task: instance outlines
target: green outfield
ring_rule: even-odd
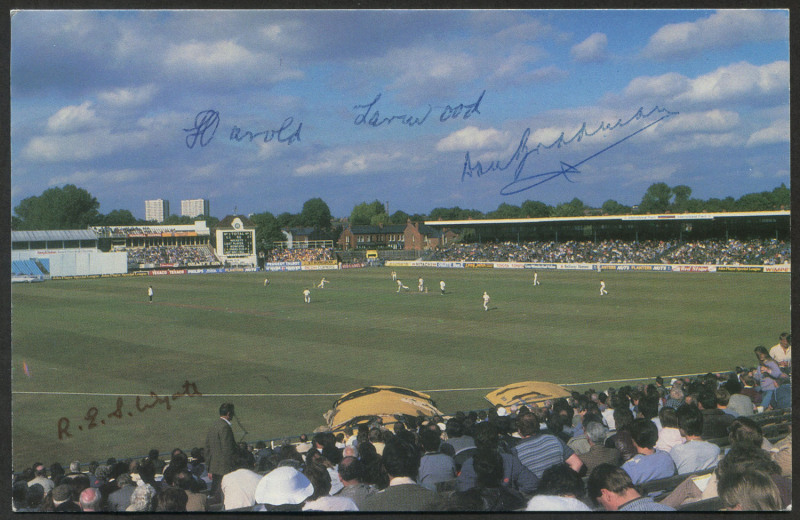
[[[409,291],[398,294],[388,267],[349,270],[56,280],[12,286],[12,451],[15,470],[36,461],[65,463],[145,455],[150,448],[166,451],[203,445],[206,429],[223,401],[234,402],[249,441],[278,438],[311,431],[324,423],[323,414],[339,394],[370,384],[392,384],[429,392],[444,412],[486,408],[485,393],[516,381],[537,380],[574,384],[726,370],[740,364],[754,365],[753,347],[776,344],[779,332],[790,330],[790,274],[676,273],[539,271],[540,286],[534,287],[530,270],[395,268]],[[483,311],[482,292],[491,295],[490,312]],[[418,293],[417,278],[422,275],[430,291]],[[302,292],[307,286],[312,292],[312,303],[304,305]],[[155,303],[147,303],[147,284],[154,285]],[[323,275],[331,282],[323,291],[314,287]],[[600,277],[605,280],[609,295],[599,297]],[[447,283],[447,295],[439,294],[439,279]],[[625,382],[592,384],[599,390]],[[237,440],[244,433],[234,424]]]

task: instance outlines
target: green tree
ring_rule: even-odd
[[[753,193],[744,195],[737,200],[736,205],[736,211],[757,211],[772,210],[773,206],[770,192],[761,192],[759,193]]]
[[[39,196],[34,196],[23,199],[14,211],[19,218],[20,230],[72,229],[83,229],[97,221],[98,215],[99,202],[87,191],[68,183],[62,188],[51,188],[46,190]]]
[[[331,224],[332,218],[330,210],[327,204],[320,198],[312,198],[305,202],[299,217],[301,225],[327,231],[331,229]]]
[[[107,226],[130,226],[138,224],[140,221],[128,210],[118,209],[112,211],[105,215],[99,215],[96,225]]]
[[[403,211],[400,210],[396,211],[390,216],[389,221],[391,224],[398,225],[406,224],[409,219],[410,219],[410,215]]]
[[[496,210],[488,213],[486,217],[497,219],[505,219],[522,218],[523,216],[522,209],[518,206],[511,205],[506,203],[501,203]]]
[[[386,225],[390,223],[390,219],[388,215],[384,212],[372,216],[370,220],[370,225],[376,226],[379,225]]]
[[[671,188],[674,199],[671,205],[670,210],[675,213],[682,213],[690,210],[690,198],[692,190],[689,186],[683,185],[679,185]]]
[[[714,198],[709,199],[703,203],[703,210],[710,212],[724,212],[735,211],[736,202],[733,198],[729,196],[724,199]]]
[[[195,223],[196,218],[187,216],[179,215],[172,214],[165,218],[162,224],[165,225],[191,225]]]
[[[374,216],[384,213],[385,215],[385,207],[380,201],[376,200],[370,203],[363,202],[355,206],[352,211],[350,217],[350,225],[368,225]]]
[[[778,210],[781,209],[790,210],[791,206],[791,192],[783,182],[780,186],[775,188],[772,192],[773,199],[774,209]]]
[[[522,214],[526,217],[535,218],[545,218],[551,216],[553,208],[545,203],[538,201],[526,200],[521,205]]]
[[[672,189],[664,182],[655,183],[648,187],[639,206],[640,213],[665,213],[670,207],[670,201],[673,195]]]
[[[588,208],[579,198],[573,198],[571,202],[558,204],[553,211],[553,216],[558,217],[583,216]]]
[[[631,212],[631,208],[620,203],[613,199],[609,199],[603,203],[601,208],[603,213],[609,215],[617,215],[628,214]]]
[[[299,215],[287,212],[283,212],[276,217],[277,223],[279,229],[287,229],[301,226],[300,219]]]
[[[274,242],[285,240],[278,224],[278,220],[271,212],[256,213],[249,217],[256,227],[256,244],[258,250],[265,250],[270,248]]]

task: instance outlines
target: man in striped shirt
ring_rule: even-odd
[[[544,471],[549,467],[566,462],[572,469],[579,473],[583,465],[578,455],[561,440],[555,436],[541,432],[539,418],[533,413],[526,413],[517,418],[518,430],[522,440],[512,449],[523,464],[540,479]]]

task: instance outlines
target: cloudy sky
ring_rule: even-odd
[[[490,212],[503,202],[518,205],[530,199],[554,205],[576,197],[596,208],[610,198],[627,205],[638,203],[647,187],[654,182],[689,185],[697,198],[739,196],[789,183],[789,12],[756,10],[475,11],[21,11],[11,21],[11,206],[50,187],[75,184],[99,199],[101,213],[124,208],[143,219],[145,199],[167,198],[176,214],[182,199],[209,198],[212,214],[301,212],[303,201],[320,196],[337,216],[347,216],[357,203],[378,199],[394,211],[427,213],[435,207],[461,207]]]

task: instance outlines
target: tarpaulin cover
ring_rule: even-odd
[[[381,417],[384,424],[396,422],[395,415],[422,416],[444,415],[436,407],[430,396],[424,393],[401,387],[381,385],[375,385],[362,388],[346,393],[335,402],[332,409],[325,414],[326,421],[331,430],[373,421],[376,417]]]
[[[495,406],[499,405],[504,407],[525,405],[530,406],[535,405],[539,405],[545,401],[571,396],[570,391],[556,384],[548,382],[526,381],[508,385],[493,391],[486,395],[486,399]]]

